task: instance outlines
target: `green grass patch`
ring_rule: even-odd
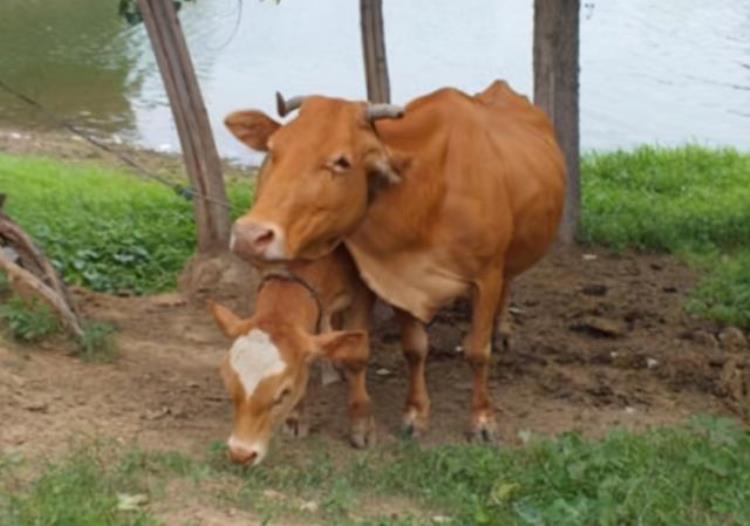
[[[68,162],[58,160],[0,155],[0,189],[9,196],[4,209],[38,242],[68,283],[85,286],[96,291],[141,293],[161,291],[176,287],[177,275],[193,252],[195,244],[195,229],[192,203],[185,200],[163,185],[140,178],[122,169],[108,168],[96,163]],[[233,183],[228,189],[235,212],[245,210],[250,200],[250,184]]]
[[[60,329],[59,323],[48,307],[37,303],[29,304],[14,296],[0,306],[0,317],[10,334],[15,340],[25,343],[32,343],[37,342],[53,334],[57,333]]]
[[[713,150],[695,146],[670,149],[642,147],[630,152],[596,153],[584,156],[582,166],[582,187],[583,213],[581,240],[586,243],[606,246],[618,250],[630,249],[673,253],[699,265],[708,274],[691,297],[689,307],[691,311],[725,323],[750,328],[750,155],[731,149]]]
[[[20,468],[8,466],[4,469],[0,468],[0,525],[60,526],[64,525],[89,526],[143,526],[159,524],[138,506],[131,506],[131,510],[119,510],[126,502],[128,497],[147,494],[148,488],[144,481],[147,473],[128,465],[127,458],[123,459],[109,457],[95,446],[80,449],[62,461],[48,465],[42,474],[30,482],[26,482],[16,475]]]
[[[19,483],[14,476],[15,469],[0,462],[0,487],[6,490],[4,499],[0,499],[0,516],[9,517],[7,524],[151,524],[147,506],[129,515],[117,510],[119,494],[144,494],[151,504],[171,496],[163,494],[164,481],[178,478],[193,482],[201,503],[221,509],[231,506],[246,509],[273,524],[286,515],[328,524],[431,524],[436,516],[447,518],[450,524],[501,525],[676,524],[727,525],[749,524],[750,512],[750,433],[729,420],[705,417],[682,426],[656,429],[638,435],[617,429],[601,441],[589,441],[576,434],[565,434],[554,440],[532,439],[526,447],[514,448],[456,444],[428,448],[407,442],[352,455],[354,461],[344,462],[323,444],[313,448],[313,453],[290,461],[274,453],[261,467],[247,470],[231,466],[217,447],[204,459],[196,459],[177,453],[114,452],[93,448],[83,449],[52,466],[32,482]],[[399,502],[397,517],[392,517],[393,511],[380,512],[377,503]],[[317,511],[300,511],[299,502],[317,502]],[[193,503],[200,501],[190,494],[181,496]]]

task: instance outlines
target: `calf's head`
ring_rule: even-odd
[[[213,303],[211,307],[213,316],[225,335],[233,340],[232,346],[221,362],[219,369],[225,386],[234,403],[234,416],[233,429],[228,442],[230,457],[234,462],[247,465],[257,465],[266,455],[273,430],[287,418],[305,393],[311,363],[318,358],[325,357],[345,367],[360,367],[368,358],[367,334],[361,331],[340,331],[315,336],[283,323],[259,321],[253,318],[242,320],[226,307]]]
[[[397,182],[399,177],[385,145],[379,140],[373,124],[376,119],[401,116],[403,109],[388,105],[373,105],[321,97],[296,98],[286,102],[278,95],[279,111],[283,115],[300,106],[298,118],[283,126],[260,111],[240,111],[230,114],[225,120],[226,127],[240,140],[252,148],[267,153],[259,178],[255,202],[251,210],[233,224],[232,248],[240,257],[264,261],[303,259],[316,259],[332,251],[342,238],[352,233],[366,213],[369,196],[379,185]]]

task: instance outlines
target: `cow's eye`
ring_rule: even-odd
[[[344,154],[333,159],[330,164],[331,168],[336,172],[343,172],[351,168],[351,162]]]

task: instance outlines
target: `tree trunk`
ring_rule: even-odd
[[[220,163],[207,114],[178,17],[171,0],[137,0],[156,57],[176,124],[187,171],[196,194],[193,198],[197,232],[197,253],[202,254],[218,253],[228,248],[230,226],[229,209]]]
[[[390,91],[388,71],[387,66],[382,5],[382,0],[360,0],[361,29],[368,100],[372,102],[386,103],[390,102]]]
[[[579,24],[580,0],[534,0],[533,66],[534,70],[534,102],[546,111],[552,121],[566,159],[567,173],[567,185],[565,209],[558,239],[565,245],[574,243],[578,232],[580,211],[579,95]]]

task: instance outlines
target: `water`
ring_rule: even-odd
[[[583,148],[605,150],[645,143],[672,145],[688,142],[750,149],[750,0],[596,0],[583,5],[581,24],[581,135]],[[165,93],[143,27],[130,28],[115,15],[116,0],[2,0],[0,7],[0,77],[82,127],[152,148],[172,152],[179,147]],[[362,99],[365,91],[356,0],[281,1],[231,0],[199,0],[184,7],[181,16],[221,155],[248,161],[258,160],[223,129],[223,116],[240,108],[259,108],[273,114],[275,90],[291,95],[317,93]],[[531,48],[532,0],[384,0],[387,40],[393,102],[402,102],[447,84],[472,92],[481,91],[493,78],[506,78],[519,92],[532,93]],[[0,93],[0,124],[47,128],[51,124],[28,108]]]

